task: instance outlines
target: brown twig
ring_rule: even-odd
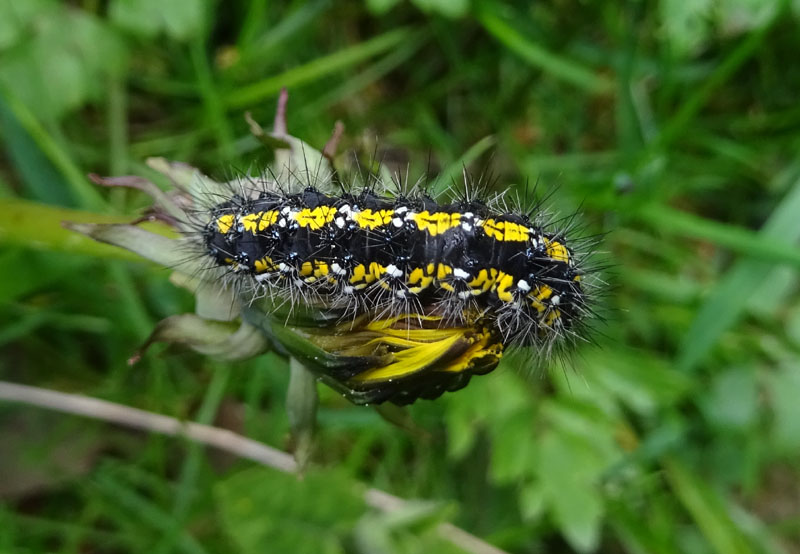
[[[111,402],[76,394],[66,393],[30,386],[0,381],[0,400],[25,404],[65,413],[83,416],[124,426],[171,436],[181,436],[272,468],[289,473],[296,473],[298,468],[293,456],[259,442],[221,428],[190,422],[182,422],[177,419]],[[437,529],[440,536],[464,550],[473,554],[507,554],[501,550],[449,523],[440,523]],[[378,489],[370,488],[365,493],[365,501],[368,506],[384,512],[394,512],[404,507],[407,501]]]
[[[344,132],[344,124],[340,121],[337,120],[334,125],[334,129],[330,138],[326,143],[321,153],[332,163],[333,163],[339,143]]]
[[[273,136],[279,137],[283,137],[288,134],[287,113],[288,91],[285,87],[281,89],[278,100],[273,127]]]

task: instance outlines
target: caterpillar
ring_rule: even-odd
[[[481,201],[468,191],[455,200],[440,202],[418,186],[406,191],[394,181],[387,186],[380,179],[365,187],[333,187],[333,179],[277,178],[239,179],[227,197],[216,197],[199,213],[197,224],[198,247],[213,267],[222,269],[234,286],[283,302],[329,306],[353,317],[366,313],[375,319],[436,316],[442,327],[470,326],[487,329],[499,344],[493,368],[505,347],[529,347],[537,354],[548,356],[555,346],[582,338],[580,327],[591,311],[588,299],[591,285],[586,286],[588,243],[570,238],[572,225],[552,221],[538,208],[528,213],[507,205],[502,194]],[[400,374],[387,377],[405,403],[420,396],[431,397],[466,383],[463,375],[447,376],[434,395],[420,386],[420,377]],[[385,394],[377,400],[391,398],[394,394]]]

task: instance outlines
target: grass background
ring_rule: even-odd
[[[0,369],[2,379],[94,396],[177,417],[226,427],[279,448],[289,447],[285,403],[288,364],[276,354],[226,366],[177,348],[155,350],[132,368],[125,361],[162,317],[191,310],[192,298],[167,282],[167,271],[69,236],[59,220],[140,214],[148,200],[130,191],[96,189],[85,173],[152,175],[143,160],[152,155],[188,162],[217,177],[264,162],[242,116],[246,110],[268,125],[280,87],[290,87],[289,130],[321,148],[338,118],[347,125],[343,148],[371,154],[377,141],[387,158],[420,174],[428,164],[436,171],[491,168],[503,184],[538,182],[563,214],[580,208],[590,230],[608,233],[602,250],[614,266],[599,347],[582,350],[569,367],[535,371],[510,361],[460,392],[413,406],[410,413],[424,434],[406,432],[323,388],[315,469],[303,481],[186,443],[9,403],[0,404],[0,552],[459,552],[436,535],[435,522],[448,520],[509,552],[754,553],[800,552],[800,305],[797,292],[800,227],[800,39],[797,3],[737,0],[515,3],[486,0],[392,0],[295,2],[183,0],[30,0],[0,3]],[[421,501],[392,516],[371,512],[359,498],[361,483]]]

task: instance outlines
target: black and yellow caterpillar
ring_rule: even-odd
[[[582,258],[568,243],[563,232],[548,228],[525,214],[498,210],[485,203],[467,199],[442,205],[424,194],[387,196],[368,188],[357,193],[330,195],[310,186],[299,192],[288,194],[267,190],[235,193],[225,201],[210,207],[202,232],[203,248],[215,263],[273,297],[321,302],[354,314],[370,312],[387,316],[435,311],[443,316],[443,321],[453,325],[481,323],[495,330],[504,344],[547,348],[586,316]]]

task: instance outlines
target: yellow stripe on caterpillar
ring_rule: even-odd
[[[352,212],[352,219],[357,223],[360,228],[372,230],[390,224],[395,210],[384,210],[374,211],[370,209],[366,209],[358,212]]]
[[[270,226],[275,224],[278,218],[278,212],[274,210],[270,210],[265,212],[257,212],[248,214],[241,217],[241,222],[245,231],[252,233],[263,231]]]
[[[498,299],[504,302],[513,302],[513,295],[510,290],[513,286],[514,282],[513,276],[502,271],[494,270],[492,271],[497,271],[497,276],[491,289],[496,292]]]
[[[219,217],[216,221],[216,225],[218,229],[221,234],[227,234],[230,230],[233,225],[236,217],[232,214],[226,214]]]
[[[440,212],[430,213],[428,210],[413,214],[410,216],[417,226],[420,231],[424,231],[433,236],[441,234],[452,228],[460,226],[461,213],[455,213]]]
[[[517,223],[506,221],[499,221],[491,218],[486,220],[478,222],[487,236],[495,240],[510,242],[523,242],[528,241],[531,231],[529,228]]]
[[[273,262],[272,258],[268,257],[263,258],[255,261],[254,266],[255,271],[257,274],[269,272],[274,272],[278,270],[277,266]]]
[[[301,228],[309,227],[313,232],[322,229],[325,225],[329,224],[335,219],[337,212],[337,208],[333,206],[327,206],[323,205],[312,209],[307,208],[303,209],[296,213],[295,220]]]
[[[545,237],[543,241],[546,247],[546,250],[548,257],[556,261],[568,263],[570,260],[569,252],[563,244],[557,241],[549,239]]]
[[[544,325],[552,328],[555,324],[561,317],[561,309],[555,308],[550,311],[545,318],[543,322]]]

